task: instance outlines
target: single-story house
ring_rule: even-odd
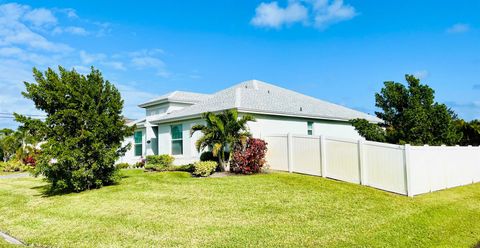
[[[342,106],[321,100],[264,82],[256,80],[248,80],[212,94],[204,94],[180,91],[175,91],[150,100],[138,106],[145,109],[146,117],[129,123],[137,127],[134,136],[128,138],[123,142],[132,144],[130,149],[119,162],[135,163],[147,155],[167,154],[174,155],[176,164],[190,163],[199,159],[200,154],[195,147],[195,141],[202,135],[199,131],[191,137],[190,130],[193,125],[203,122],[201,115],[205,112],[220,112],[227,109],[237,109],[240,115],[247,114],[254,116],[257,120],[248,124],[250,131],[254,137],[260,137],[272,134],[287,134],[322,135],[349,138],[360,138],[359,134],[348,121],[355,118],[363,118],[375,123],[382,121],[374,116]]]

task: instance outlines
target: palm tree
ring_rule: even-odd
[[[254,117],[249,115],[245,115],[240,118],[238,117],[238,113],[236,109],[230,109],[218,114],[209,112],[203,113],[202,118],[206,121],[206,125],[199,124],[192,127],[191,130],[191,136],[197,131],[201,131],[204,135],[196,141],[196,147],[199,152],[205,148],[210,147],[214,156],[219,158],[221,172],[222,171],[228,170],[228,162],[229,158],[226,158],[225,153],[237,143],[240,142],[245,142],[248,137],[251,137],[246,124],[250,121],[255,121]]]

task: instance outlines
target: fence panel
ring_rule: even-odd
[[[275,136],[271,136],[265,137],[265,140],[268,144],[268,149],[266,155],[266,159],[271,169],[278,170],[288,171],[288,150],[287,135],[277,135]]]
[[[410,153],[411,180],[413,187],[413,194],[421,194],[468,184],[478,181],[478,177],[480,174],[480,148],[476,147],[458,147],[436,146],[412,146]]]
[[[401,194],[407,194],[406,173],[404,159],[404,150],[402,146],[366,141],[364,144],[364,158],[365,180],[367,185],[377,188]]]
[[[327,138],[325,141],[326,143],[326,176],[332,178],[340,180],[355,183],[360,183],[359,165],[358,142],[340,139]]]
[[[317,136],[292,136],[293,161],[293,171],[300,173],[321,176],[320,159],[320,138]]]
[[[271,135],[264,138],[268,143],[268,151],[266,157],[271,169],[287,171],[290,169],[294,172],[320,176],[324,170],[326,177],[354,183],[360,183],[380,189],[410,196],[468,184],[480,181],[480,147],[412,146],[404,146],[366,141],[360,142],[356,140],[333,138],[324,138],[322,142],[319,136],[291,135]]]

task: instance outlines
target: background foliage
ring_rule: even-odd
[[[362,119],[356,119],[351,121],[352,124],[360,134],[369,140],[399,144],[403,144],[408,143],[414,145],[421,145],[425,144],[434,145],[442,145],[440,144],[453,145],[458,144],[462,137],[462,133],[457,127],[456,123],[458,119],[455,113],[444,104],[439,103],[434,101],[434,90],[427,85],[422,85],[418,79],[411,75],[406,75],[407,86],[400,83],[390,81],[385,83],[380,92],[375,94],[376,107],[382,109],[375,115],[384,121],[379,126]]]

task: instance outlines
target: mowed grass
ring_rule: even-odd
[[[86,192],[46,197],[42,193],[44,181],[32,178],[0,179],[0,229],[33,246],[52,247],[251,247],[317,247],[321,246],[336,247],[471,247],[480,240],[480,184],[471,185],[411,198],[401,196],[362,186],[316,177],[296,174],[276,173],[218,178],[193,178],[187,173],[180,172],[146,173],[139,170],[122,171],[125,176],[120,184]]]

